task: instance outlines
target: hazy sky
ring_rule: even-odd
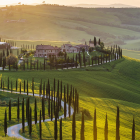
[[[44,0],[46,2],[46,3],[57,4],[63,5],[64,3],[64,5],[75,4],[82,4],[80,3],[87,4],[96,4],[105,5],[117,3],[125,4],[130,5],[136,6],[140,6],[140,0],[100,0],[96,1],[90,0]],[[0,5],[4,5],[9,4],[21,2],[23,4],[39,3],[42,3],[43,0],[5,0],[0,0]]]

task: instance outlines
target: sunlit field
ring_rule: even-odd
[[[123,57],[123,58],[117,61],[112,62],[94,67],[90,67],[78,69],[64,70],[54,70],[50,71],[50,70],[45,71],[41,70],[37,71],[28,71],[8,72],[10,71],[1,72],[1,77],[5,82],[5,86],[7,85],[6,83],[8,76],[13,82],[13,88],[15,85],[15,80],[18,79],[23,82],[24,79],[28,79],[29,83],[29,87],[30,89],[33,76],[36,87],[36,94],[38,91],[38,87],[40,80],[45,81],[50,80],[51,87],[53,87],[53,79],[62,80],[63,86],[67,84],[72,85],[77,88],[80,98],[79,102],[80,112],[82,109],[86,109],[91,113],[92,118],[90,118],[85,115],[85,139],[93,139],[93,124],[94,110],[96,107],[97,115],[97,136],[99,140],[102,140],[104,136],[105,117],[107,112],[108,118],[109,139],[115,139],[116,121],[116,116],[117,110],[116,106],[120,106],[120,139],[127,140],[131,139],[132,127],[132,121],[134,116],[136,126],[136,139],[140,139],[139,135],[140,131],[139,122],[140,124],[140,119],[139,110],[140,106],[139,102],[140,98],[140,91],[139,87],[140,81],[139,82],[140,74],[139,76],[140,66],[140,61],[138,60],[127,57]],[[43,129],[42,134],[42,138],[45,139],[50,138],[54,138],[54,122],[49,122],[41,124]],[[72,117],[69,119],[63,120],[63,139],[71,139],[72,133]],[[81,112],[76,115],[76,138],[80,140],[81,118]],[[37,125],[33,125],[33,129],[32,136],[33,139],[39,139],[38,124]],[[26,133],[23,135],[29,138],[28,132],[28,128],[26,128]],[[99,66],[100,70],[97,70]]]

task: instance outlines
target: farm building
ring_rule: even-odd
[[[61,47],[61,51],[64,52],[65,52],[69,53],[70,52],[70,48],[72,48],[72,45],[70,44],[63,44]]]
[[[6,48],[10,49],[10,47],[9,43],[4,42],[0,42],[0,49],[8,49]]]
[[[81,49],[84,48],[85,48],[85,51],[88,51],[89,47],[89,46],[85,44],[86,45],[81,44],[79,45],[73,46],[70,44],[63,44],[61,47],[61,51],[63,52],[72,53],[76,53],[83,50]]]
[[[45,57],[56,56],[57,57],[59,52],[60,52],[61,49],[56,46],[55,47],[48,45],[44,45],[40,44],[42,45],[37,45],[36,48],[35,56],[38,57]]]
[[[77,45],[73,47],[77,48],[77,52],[81,51],[80,52],[82,51],[82,48],[85,48],[85,51],[88,51],[89,50],[89,46],[85,44],[86,45],[81,44],[79,45]]]

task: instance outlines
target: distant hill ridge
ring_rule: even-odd
[[[129,5],[121,4],[118,3],[118,4],[104,5],[90,4],[81,4],[69,5],[71,6],[78,7],[91,8],[100,8],[98,7],[107,8],[111,7],[118,8],[136,8],[136,6]]]

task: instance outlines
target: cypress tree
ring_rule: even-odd
[[[77,92],[77,103],[76,101],[77,108],[76,106],[77,110],[77,114],[79,111],[79,94]]]
[[[50,99],[49,97],[48,106],[48,114],[50,118]]]
[[[94,115],[93,128],[93,140],[97,140],[97,132],[96,119],[96,110],[95,108]]]
[[[4,128],[5,136],[6,138],[7,130],[7,113],[5,109],[5,113],[4,124]]]
[[[45,83],[44,81],[43,88],[43,96],[45,99]]]
[[[27,102],[28,98],[26,98],[26,120],[28,117],[27,118],[28,113],[28,100]]]
[[[12,92],[12,80],[11,82],[11,94]]]
[[[2,77],[1,79],[1,90],[2,88]]]
[[[24,133],[25,124],[24,121],[24,99],[23,97],[22,106],[22,132]]]
[[[75,127],[76,129],[75,116],[75,111],[73,114],[72,127],[72,140],[75,140],[76,138],[76,131]]]
[[[41,109],[40,111],[40,115],[39,126],[40,130],[39,128],[40,132],[39,130],[40,134],[40,140],[42,137],[42,132],[41,119]]]
[[[105,127],[104,132],[105,140],[108,140],[108,123],[107,118],[107,114],[106,114]]]
[[[64,117],[66,120],[66,98],[64,98]]]
[[[119,107],[117,105],[117,110],[116,123],[116,140],[120,140],[119,129],[120,125],[119,116]]]
[[[58,92],[57,97],[59,97],[59,79],[58,81],[57,90]]]
[[[28,94],[28,79],[27,81],[27,96]]]
[[[11,121],[11,99],[9,102],[9,121]]]
[[[21,81],[20,83],[20,95],[21,93]]]
[[[57,140],[57,116],[58,118],[57,114],[57,110],[56,108],[55,115],[55,140]]]
[[[62,117],[60,120],[60,140],[62,140]]]
[[[51,103],[51,122],[53,118],[53,116],[52,105],[52,101]]]
[[[97,42],[96,41],[96,37],[94,37],[94,46],[96,46]]]
[[[69,117],[70,119],[71,111],[71,97],[69,95]]]
[[[100,46],[100,37],[98,43]]]
[[[45,119],[45,115],[44,102],[44,97],[42,97],[42,111],[43,123]]]
[[[69,100],[68,101],[69,91],[69,85],[67,83],[67,104]]]
[[[37,106],[36,97],[35,99],[35,107],[34,112],[35,110],[34,114],[35,118],[35,125],[37,122]]]
[[[55,113],[55,77],[54,79],[54,115]]]
[[[16,80],[16,92],[17,90],[17,78]]]
[[[81,131],[81,140],[85,140],[84,133],[84,112],[82,110],[82,118]]]
[[[73,88],[73,104],[74,102],[74,86]]]
[[[114,55],[115,59],[116,61],[116,51]]]
[[[29,134],[31,137],[32,127],[32,110],[30,106],[30,110],[29,119],[30,117],[29,121],[30,119],[29,123],[30,121],[29,128]]]
[[[80,65],[80,69],[81,67],[81,53],[79,56],[80,63],[79,61]]]
[[[30,111],[30,105],[29,98],[28,96],[27,103],[27,109],[26,107],[27,113],[27,117],[28,125],[29,127],[29,122],[30,120],[29,119],[30,115],[29,117]]]
[[[9,89],[9,76],[8,78],[8,91]]]
[[[135,123],[134,118],[133,116],[133,120],[132,131],[132,140],[135,140]]]
[[[77,93],[75,93],[75,97],[74,106],[74,111],[76,114],[77,109],[76,111],[77,103],[76,105],[77,101]]]
[[[61,83],[61,90],[60,88],[61,92],[61,100],[62,98],[62,80]]]
[[[19,98],[18,96],[18,100],[17,109],[17,118],[19,122],[20,115],[19,117],[20,112],[19,105]]]

